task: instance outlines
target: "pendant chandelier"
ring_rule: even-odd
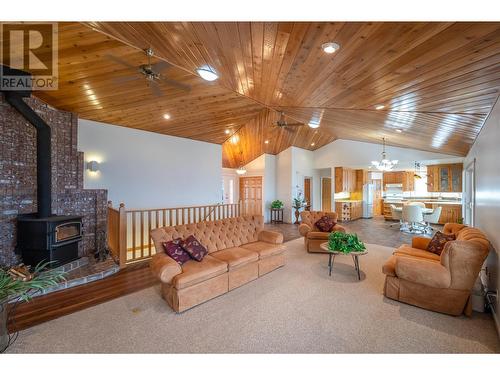
[[[383,139],[383,144],[382,159],[379,161],[371,161],[372,165],[380,171],[388,171],[392,170],[394,166],[398,163],[398,160],[391,160],[387,159],[385,148],[385,138],[381,138]]]
[[[243,153],[244,152],[240,151],[240,166],[236,169],[236,173],[239,175],[243,175],[246,174],[247,171],[246,170],[243,166]]]

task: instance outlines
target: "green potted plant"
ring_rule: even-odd
[[[294,224],[299,224],[299,220],[300,210],[306,205],[306,201],[302,195],[302,194],[300,191],[297,196],[298,197],[293,198],[293,202],[292,206],[295,210],[295,220]]]
[[[65,280],[65,272],[55,269],[46,269],[50,262],[40,262],[34,269],[30,276],[23,280],[22,273],[17,275],[5,268],[0,268],[0,353],[4,351],[10,345],[10,339],[7,328],[8,316],[8,303],[16,300],[25,302],[30,301],[34,293],[56,285],[60,282]]]
[[[364,244],[358,237],[356,234],[345,233],[337,231],[330,233],[328,239],[328,249],[332,251],[343,252],[341,253],[347,254],[353,252],[360,252],[365,250],[366,248]]]
[[[276,209],[282,209],[284,207],[284,203],[280,200],[274,200],[271,204],[271,208]]]

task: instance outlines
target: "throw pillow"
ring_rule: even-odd
[[[191,259],[190,255],[181,247],[182,239],[178,238],[171,241],[165,242],[162,243],[165,253],[175,260],[178,264],[182,265],[183,264]]]
[[[448,241],[452,241],[456,239],[455,234],[445,234],[439,231],[437,231],[434,235],[427,247],[427,251],[440,255],[443,250],[445,245]]]
[[[195,260],[200,262],[208,252],[208,250],[192,235],[189,236],[189,237],[184,240],[181,244],[182,248]]]
[[[331,217],[324,215],[326,216],[321,217],[315,224],[316,227],[322,232],[330,232],[332,229],[336,224]]]

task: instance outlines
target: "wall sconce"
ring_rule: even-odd
[[[99,162],[93,160],[88,162],[87,163],[87,170],[91,172],[98,172],[99,170]]]

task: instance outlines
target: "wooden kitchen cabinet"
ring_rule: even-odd
[[[460,163],[456,164],[448,164],[427,166],[427,192],[462,192],[462,176],[463,164]]]
[[[353,169],[341,167],[335,167],[335,193],[346,192],[352,193],[356,191],[356,171]]]
[[[414,182],[414,172],[410,171],[400,171],[396,172],[384,172],[383,177],[384,190],[386,190],[385,185],[388,184],[402,184],[402,191],[414,191],[415,187]]]
[[[462,205],[448,204],[432,204],[432,208],[435,209],[438,207],[442,207],[441,215],[438,222],[439,224],[454,223],[459,223],[462,216]]]
[[[356,179],[356,186],[355,190],[359,192],[362,192],[364,183],[365,184],[368,183],[368,172],[367,170],[360,169],[356,170],[355,169]]]

